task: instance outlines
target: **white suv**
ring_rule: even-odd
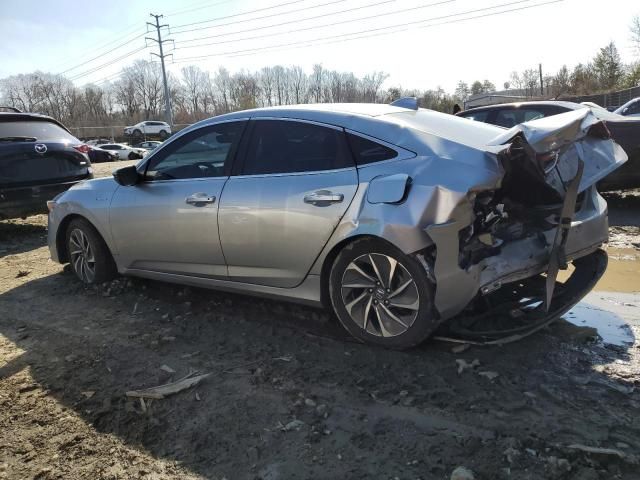
[[[135,137],[153,135],[157,135],[163,139],[167,138],[171,133],[171,127],[167,123],[159,121],[144,121],[132,126],[125,127],[124,131],[125,135],[132,135]]]

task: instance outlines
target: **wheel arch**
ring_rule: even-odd
[[[320,291],[321,302],[324,307],[331,309],[331,303],[329,293],[329,282],[331,269],[338,255],[347,247],[358,241],[368,239],[381,242],[398,249],[398,246],[386,239],[382,237],[370,234],[360,234],[348,237],[335,244],[330,250],[324,258],[321,270],[321,293]]]
[[[103,235],[93,222],[85,216],[77,213],[71,213],[62,219],[58,227],[56,234],[56,246],[60,263],[69,263],[69,256],[66,241],[66,236],[68,228],[71,222],[76,219],[80,219],[86,221],[93,228],[103,241],[113,259],[113,254]]]

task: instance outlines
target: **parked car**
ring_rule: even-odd
[[[89,146],[88,155],[91,162],[92,163],[110,162],[117,161],[118,157],[114,154],[100,148]]]
[[[106,144],[98,145],[98,148],[107,151],[113,155],[119,160],[127,160],[141,159],[149,152],[145,149],[132,147],[124,144],[119,144],[112,143]]]
[[[125,127],[124,132],[125,135],[130,135],[134,137],[149,136],[158,136],[162,139],[167,138],[171,133],[171,128],[168,123],[159,121],[144,121],[132,126]]]
[[[624,116],[640,118],[640,97],[631,100],[618,108],[618,109],[614,110],[614,113]]]
[[[443,323],[460,313],[490,308],[551,321],[575,304],[596,282],[606,266],[606,254],[598,248],[608,238],[607,205],[593,185],[627,159],[594,112],[584,109],[524,124],[511,130],[418,108],[416,99],[404,99],[393,104],[336,104],[265,108],[232,113],[202,121],[182,131],[135,166],[118,169],[112,178],[95,179],[54,199],[49,217],[49,247],[53,261],[70,262],[79,280],[90,285],[122,274],[298,301],[333,309],[344,327],[358,340],[394,348],[408,348],[421,342]],[[576,270],[564,284],[555,286],[557,270],[572,261]],[[584,163],[576,151],[582,151],[590,160]],[[531,299],[542,296],[538,306],[532,306]]]
[[[143,149],[148,150],[148,151],[153,150],[161,145],[162,145],[163,142],[157,141],[145,141],[134,145],[134,147]]]
[[[96,146],[109,143],[112,143],[112,140],[108,139],[101,138],[97,139],[91,139],[86,141],[85,143],[90,146]]]
[[[600,117],[604,120],[615,141],[620,144],[628,155],[629,161],[598,183],[598,190],[605,191],[640,188],[640,119],[628,118],[607,111],[599,107],[594,107]],[[491,124],[506,128],[511,128],[520,123],[576,110],[588,108],[586,105],[563,101],[533,101],[531,102],[511,103],[477,107],[458,113],[458,116]]]
[[[39,114],[16,112],[0,112],[0,218],[14,218],[47,212],[46,202],[56,195],[83,180],[92,178],[91,164],[87,155],[89,147],[73,136],[64,125],[50,117]]]

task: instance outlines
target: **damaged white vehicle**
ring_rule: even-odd
[[[608,236],[607,207],[594,184],[626,161],[626,154],[610,137],[605,124],[588,108],[518,125],[509,130],[419,108],[415,99],[402,99],[392,104],[337,104],[263,108],[210,118],[183,130],[135,166],[119,169],[112,178],[85,181],[49,202],[49,246],[53,260],[69,263],[83,283],[99,283],[121,274],[302,302],[331,308],[348,331],[361,341],[393,348],[406,348],[419,344],[439,328],[450,328],[476,338],[491,339],[492,333],[476,321],[487,316],[504,318],[502,330],[514,335],[559,317],[591,289],[606,267],[606,256],[600,248]],[[563,283],[557,280],[558,271],[573,263],[572,273]]]

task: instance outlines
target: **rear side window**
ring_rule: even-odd
[[[347,137],[357,165],[363,165],[390,159],[394,158],[398,155],[396,151],[383,145],[360,136],[348,133]]]
[[[0,138],[5,137],[34,137],[38,141],[56,141],[64,143],[81,143],[74,136],[56,124],[46,121],[12,121],[8,122],[0,122]]]
[[[329,170],[348,167],[352,167],[353,163],[346,140],[344,132],[340,130],[308,123],[293,121],[271,120],[256,120],[246,156],[243,171],[245,175],[287,173]]]

